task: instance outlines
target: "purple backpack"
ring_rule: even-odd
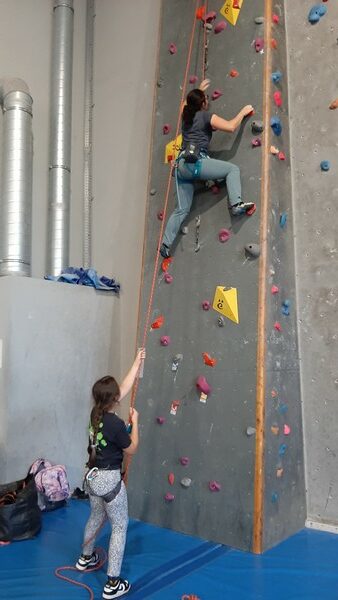
[[[65,505],[70,495],[70,490],[65,467],[62,465],[52,465],[48,460],[42,459],[37,459],[32,465],[29,472],[34,475],[35,482],[38,493],[38,500],[40,509],[50,511]]]

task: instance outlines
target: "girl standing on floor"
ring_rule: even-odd
[[[87,472],[85,487],[89,494],[91,509],[91,513],[85,529],[84,536],[83,552],[76,563],[76,568],[81,571],[92,568],[97,565],[100,559],[94,548],[96,535],[107,516],[112,528],[108,554],[108,579],[103,591],[102,598],[107,600],[119,597],[127,593],[131,587],[128,581],[119,577],[124,553],[128,520],[128,509],[126,488],[121,478],[121,471],[124,453],[130,455],[136,452],[138,445],[138,413],[134,408],[130,408],[130,417],[132,428],[129,436],[124,421],[117,416],[116,411],[122,399],[130,392],[142,362],[145,358],[145,350],[141,349],[138,353],[132,367],[120,386],[112,376],[106,376],[97,381],[94,385],[92,391],[94,406],[91,412],[89,435],[89,460],[87,466],[91,469]]]

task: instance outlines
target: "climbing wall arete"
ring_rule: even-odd
[[[129,499],[131,516],[166,527],[247,550],[253,549],[254,499],[259,258],[248,257],[243,248],[249,244],[259,244],[262,155],[260,146],[252,143],[259,135],[251,133],[251,119],[247,119],[235,134],[215,133],[210,150],[212,157],[234,162],[241,170],[244,199],[258,204],[253,216],[231,217],[227,205],[226,187],[222,182],[208,189],[204,183],[197,184],[193,208],[173,248],[173,261],[157,271],[147,342],[147,358],[135,405],[140,413],[140,449],[133,459],[129,474]],[[291,198],[288,180],[288,163],[277,157],[272,168],[272,187],[275,203],[271,211],[269,231],[269,285],[280,279],[279,287],[288,296],[267,293],[266,416],[266,445],[265,516],[264,545],[269,546],[302,526],[299,505],[303,501],[302,452],[296,333],[294,325],[294,284],[292,232],[289,218],[286,229],[279,229],[279,211],[290,211]],[[149,297],[161,223],[158,217],[163,209],[169,169],[164,161],[166,144],[174,138],[196,2],[190,0],[163,0],[162,22],[149,194],[139,332],[141,339],[149,303]],[[264,25],[255,22],[255,18],[264,14],[264,1],[253,2],[244,1],[235,27],[229,22],[215,33],[216,25],[225,21],[220,11],[225,2],[215,1],[207,7],[218,15],[207,35],[207,77],[211,79],[210,97],[216,89],[223,94],[211,102],[210,111],[230,120],[245,104],[252,104],[256,109],[255,120],[262,119],[263,103]],[[211,307],[217,286],[237,289],[239,324],[223,317]],[[284,444],[285,405],[289,391],[293,393],[292,426],[293,442],[285,449],[288,459],[282,477],[276,477],[276,470],[281,467],[280,446]],[[199,20],[196,30],[189,72],[201,79],[204,37],[204,28]],[[287,299],[292,310],[282,332],[274,329],[274,323],[285,319],[279,315],[279,301]],[[206,399],[195,385],[202,376],[212,388]],[[289,485],[294,488],[294,498],[282,514],[280,506],[289,496]],[[167,218],[176,203],[172,185]],[[287,108],[284,104],[285,135],[282,143],[287,145]],[[278,434],[267,432],[274,424]],[[275,388],[277,396],[269,397]],[[296,518],[288,519],[291,511]]]

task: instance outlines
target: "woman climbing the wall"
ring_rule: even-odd
[[[160,251],[161,255],[165,258],[170,257],[170,248],[178,233],[182,223],[189,213],[191,208],[194,192],[194,181],[199,180],[217,180],[226,179],[231,214],[235,216],[244,214],[255,205],[251,202],[243,202],[241,194],[240,170],[237,166],[229,162],[209,158],[207,154],[213,131],[234,132],[245,118],[253,112],[253,107],[249,105],[244,106],[234,118],[228,121],[208,110],[208,96],[204,93],[210,84],[209,80],[204,80],[198,89],[191,90],[187,96],[182,115],[182,135],[183,139],[182,150],[177,160],[177,166],[175,170],[176,186],[176,206],[167,223]]]
[[[99,556],[94,550],[95,537],[107,516],[112,528],[108,554],[108,579],[101,596],[105,599],[117,598],[127,593],[131,587],[128,581],[121,578],[120,573],[124,553],[128,520],[128,509],[126,488],[121,478],[121,470],[123,458],[123,453],[131,455],[136,452],[138,445],[138,413],[134,408],[130,408],[130,418],[132,429],[129,436],[123,420],[119,418],[115,412],[119,406],[122,399],[130,392],[142,362],[145,358],[145,349],[140,349],[132,366],[120,387],[114,377],[106,376],[97,381],[92,388],[94,406],[91,412],[89,434],[89,460],[87,466],[91,469],[87,472],[85,487],[89,494],[91,509],[91,513],[85,529],[84,536],[83,552],[76,563],[76,568],[82,572],[99,564]]]

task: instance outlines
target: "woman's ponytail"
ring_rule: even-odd
[[[204,92],[199,89],[194,89],[189,92],[186,100],[186,104],[184,107],[182,115],[182,119],[184,126],[188,128],[192,126],[194,118],[196,113],[202,109],[203,104],[206,100]]]

